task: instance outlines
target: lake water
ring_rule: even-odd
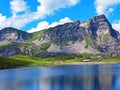
[[[114,64],[110,65],[68,65],[62,66],[44,67],[27,67],[14,69],[0,70],[0,90],[120,90],[120,64]]]

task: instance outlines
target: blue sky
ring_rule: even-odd
[[[0,29],[4,28],[5,27],[14,27],[25,31],[32,32],[38,31],[43,29],[51,27],[68,22],[76,21],[77,20],[84,21],[94,16],[102,14],[105,14],[108,19],[112,24],[113,28],[119,31],[120,31],[120,0],[80,0],[0,0]]]

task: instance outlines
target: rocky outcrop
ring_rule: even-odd
[[[112,28],[111,24],[109,22],[106,18],[105,15],[99,15],[101,16],[96,16],[92,18],[87,21],[84,22],[80,24],[80,26],[85,28],[89,33],[91,35],[92,39],[96,41],[96,42],[102,44],[100,43],[105,43],[105,41],[107,42],[112,39],[114,39],[118,41],[120,40],[119,37],[120,36],[119,32],[118,32]],[[105,38],[106,40],[104,40]]]
[[[10,27],[6,27],[8,28],[3,28],[5,29],[0,30],[0,42],[22,42],[31,38],[32,36],[33,35],[26,32]]]
[[[73,23],[65,23],[67,24],[57,26],[53,28],[50,28],[52,29],[47,31],[43,34],[42,38],[43,36],[43,40],[49,41],[54,43],[58,45],[60,45],[65,44],[63,45],[70,43],[68,42],[73,42],[78,40],[81,41],[85,38],[83,38],[85,35],[85,33],[83,28],[78,26],[80,25],[80,21],[77,21]]]

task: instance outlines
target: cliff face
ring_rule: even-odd
[[[105,15],[98,15],[100,16],[96,16],[84,22],[76,21],[77,22],[68,23],[44,30],[34,33],[30,34],[26,32],[20,31],[13,28],[6,28],[0,31],[0,42],[3,43],[7,41],[7,42],[11,42],[11,43],[16,46],[10,51],[15,51],[16,49],[15,55],[18,54],[26,54],[32,56],[36,56],[47,55],[51,53],[51,55],[57,53],[88,53],[93,54],[102,53],[106,53],[110,55],[111,56],[120,56],[120,34],[115,30],[114,30],[109,22],[106,18]],[[3,52],[2,52],[0,55],[2,55],[2,53],[5,55],[11,56],[14,55],[14,53],[11,55],[12,54],[7,54]],[[10,45],[6,46],[7,48],[4,47],[4,50],[3,50],[3,46],[5,45],[2,45],[2,50],[5,51],[5,49],[8,49],[8,46],[10,49]],[[18,44],[14,44],[14,42],[16,43]]]
[[[111,53],[112,56],[120,56],[120,36],[119,32],[118,32],[112,28],[111,24],[110,24],[104,15],[99,15],[101,16],[97,16],[92,18],[85,22],[80,25],[82,27],[86,28],[87,31],[88,29],[89,35],[91,35],[92,40],[97,47],[97,50],[100,52],[106,52]]]
[[[104,15],[99,15],[101,16],[96,16],[92,18],[87,21],[83,22],[80,26],[85,28],[85,29],[89,31],[89,33],[92,37],[93,40],[97,41],[97,43],[101,43],[99,44],[104,43],[106,42],[104,41],[107,41],[113,38],[114,38],[114,39],[119,41],[119,36],[120,36],[118,32],[113,29],[111,25],[108,21]],[[104,40],[106,36],[107,37],[109,38],[106,40]]]

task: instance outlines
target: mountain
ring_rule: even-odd
[[[8,43],[13,42],[22,42],[31,38],[32,36],[32,34],[19,30],[11,27],[6,27],[8,28],[5,28],[1,30],[0,31],[0,41],[1,43],[5,43],[5,42],[7,43],[10,42]]]
[[[84,53],[95,55],[99,55],[116,56],[120,56],[120,33],[115,30],[114,30],[109,22],[106,18],[105,15],[98,15],[100,16],[96,16],[84,22],[77,21],[75,22],[68,23],[54,27],[30,34],[30,33],[25,32],[12,28],[9,27],[1,30],[0,33],[0,42],[2,42],[0,45],[0,55],[3,56],[13,56],[19,54],[23,54],[31,56],[46,57],[50,56],[65,55],[72,55]]]

